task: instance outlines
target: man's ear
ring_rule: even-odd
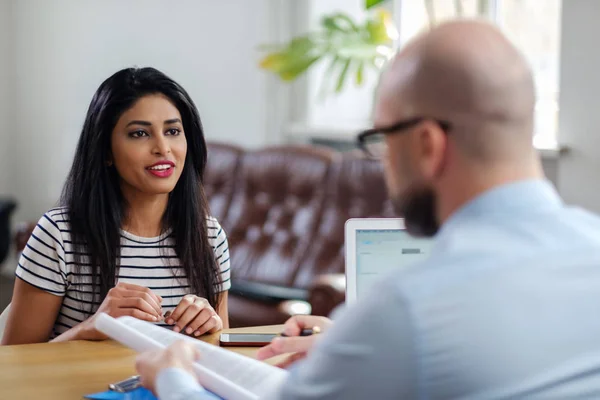
[[[429,180],[438,177],[442,172],[446,159],[447,136],[443,129],[437,123],[430,121],[425,121],[416,129],[417,141],[416,145],[419,157],[421,173],[425,179]]]

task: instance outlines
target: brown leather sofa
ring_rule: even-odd
[[[345,280],[344,275],[344,224],[351,217],[392,217],[393,213],[385,188],[381,163],[364,158],[360,152],[341,153],[325,148],[309,146],[280,146],[248,151],[230,144],[209,143],[209,158],[204,180],[204,188],[210,203],[211,212],[221,223],[228,235],[231,256],[232,286],[229,296],[230,323],[232,327],[275,324],[282,323],[293,314],[312,311],[314,315],[329,315],[333,308],[344,301]],[[22,249],[31,231],[20,231],[17,236],[17,251]]]
[[[209,160],[204,183],[213,214],[219,218],[228,235],[232,262],[232,288],[229,299],[230,320],[232,326],[245,326],[283,323],[295,311],[296,301],[305,301],[310,304],[313,314],[328,315],[334,307],[344,300],[344,224],[351,217],[390,217],[394,214],[385,189],[381,163],[364,158],[359,152],[340,153],[324,148],[304,146],[290,146],[274,147],[247,152],[230,145],[211,143],[209,149]]]

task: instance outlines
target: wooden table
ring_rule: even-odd
[[[49,343],[11,346],[0,346],[0,399],[82,399],[84,395],[107,390],[109,383],[118,381],[135,374],[134,361],[137,353],[113,341],[92,342],[80,341],[62,343]],[[282,326],[264,326],[260,327],[230,329],[222,332],[227,333],[240,332],[255,333],[277,333],[281,331]],[[232,347],[228,349],[254,358],[258,348]],[[218,345],[219,333],[200,337],[203,341]]]

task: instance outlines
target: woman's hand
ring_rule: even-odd
[[[193,369],[193,365],[200,357],[200,352],[194,345],[183,341],[179,341],[165,349],[156,350],[143,353],[138,356],[136,360],[136,369],[140,376],[142,385],[155,393],[156,378],[161,370],[169,368],[179,368],[186,371],[195,376]]]
[[[277,337],[268,345],[260,349],[257,354],[257,359],[263,360],[283,354],[293,353],[281,362],[276,365],[281,368],[286,368],[297,361],[305,358],[314,345],[321,333],[308,336],[299,336],[303,329],[311,329],[315,327],[320,328],[320,332],[324,332],[334,323],[328,318],[319,316],[301,315],[297,315],[287,320],[284,326],[283,332],[287,337]]]
[[[131,316],[138,319],[152,322],[156,322],[162,319],[161,297],[155,294],[149,289],[145,287],[133,284],[119,282],[115,287],[110,290],[95,314],[90,318],[82,323],[81,335],[80,339],[93,340],[103,340],[107,337],[94,328],[95,318],[101,313],[105,313],[115,318],[123,316]]]
[[[223,329],[223,324],[220,317],[206,299],[193,295],[185,295],[173,312],[165,314],[166,323],[170,325],[175,325],[172,331],[179,332],[184,332],[189,335],[198,336],[207,333],[212,333]]]

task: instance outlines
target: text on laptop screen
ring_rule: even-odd
[[[361,298],[370,287],[383,275],[389,271],[403,268],[428,257],[432,243],[431,239],[413,238],[405,230],[393,229],[360,230],[356,230],[356,280],[357,298]]]

